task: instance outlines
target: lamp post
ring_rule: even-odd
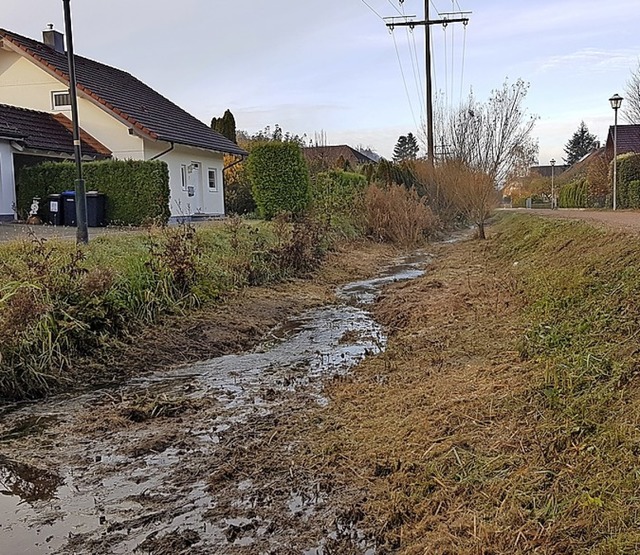
[[[551,170],[551,209],[555,209],[556,206],[555,201],[554,178],[554,169],[556,162],[555,158],[550,160]]]
[[[616,93],[609,99],[611,106],[614,111],[614,132],[613,147],[614,151],[613,156],[613,200],[612,205],[614,212],[617,208],[617,129],[618,111],[621,106],[623,99],[620,95]]]

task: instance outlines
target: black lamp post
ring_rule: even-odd
[[[69,77],[69,86],[71,105],[73,131],[74,153],[75,162],[77,170],[77,179],[75,180],[76,220],[77,224],[76,239],[78,243],[87,244],[89,239],[88,235],[87,214],[86,193],[82,170],[82,157],[79,127],[77,92],[77,85],[75,69],[75,60],[74,56],[70,4],[70,0],[63,0],[68,65]]]
[[[551,209],[555,209],[556,205],[555,200],[554,179],[554,169],[556,162],[555,158],[550,160],[551,170]]]
[[[613,146],[614,150],[613,165],[613,200],[612,205],[614,212],[617,208],[617,131],[618,111],[621,106],[623,98],[617,93],[609,99],[611,106],[615,113],[614,120],[614,133]]]

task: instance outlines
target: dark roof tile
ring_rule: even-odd
[[[13,138],[22,143],[26,148],[39,151],[60,153],[72,155],[74,151],[72,125],[71,121],[62,114],[52,114],[0,104],[0,136]],[[81,130],[81,144],[82,154],[94,158],[103,158],[108,157],[112,154],[108,149],[85,131]]]
[[[244,150],[130,74],[126,72],[86,58],[76,55],[75,60],[78,89],[90,96],[133,126],[154,139],[226,153],[240,155],[247,154]],[[4,38],[32,57],[38,62],[50,68],[62,79],[68,83],[68,67],[67,56],[35,40],[0,29],[0,38]]]

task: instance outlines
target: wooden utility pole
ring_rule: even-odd
[[[433,167],[435,158],[434,147],[433,108],[432,73],[431,52],[431,34],[430,29],[432,25],[440,24],[446,27],[449,23],[462,23],[466,26],[469,22],[468,12],[443,13],[439,14],[442,18],[434,20],[430,19],[430,9],[429,4],[430,0],[425,0],[424,7],[425,16],[423,21],[404,20],[398,21],[396,17],[390,18],[392,21],[386,24],[392,31],[396,27],[409,27],[412,29],[418,26],[425,26],[425,59],[426,99],[427,153],[428,161]]]

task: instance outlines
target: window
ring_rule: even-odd
[[[181,182],[182,190],[185,191],[187,190],[188,181],[187,172],[187,165],[183,164],[181,166]]]
[[[218,190],[217,185],[217,169],[215,168],[209,168],[208,171],[208,183],[209,191],[210,191],[214,192]]]
[[[52,106],[54,110],[56,109],[60,110],[67,109],[71,107],[71,96],[69,91],[61,91],[57,92],[52,92]]]

